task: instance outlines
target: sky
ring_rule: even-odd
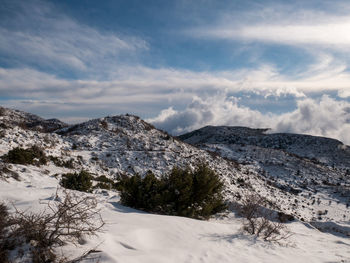
[[[103,1],[87,0],[45,0],[0,0],[0,105],[30,112],[45,118],[58,118],[68,123],[76,123],[94,118],[128,113],[134,114],[175,135],[210,125],[248,126],[254,128],[271,128],[273,132],[289,132],[331,137],[350,145],[350,2],[346,0],[293,1],[261,0],[167,0],[107,0]]]

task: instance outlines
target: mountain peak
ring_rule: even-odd
[[[21,128],[38,131],[45,132],[51,132],[69,125],[57,119],[44,119],[36,115],[22,111],[3,107],[0,106],[0,123],[3,128],[11,128],[16,126],[20,126]]]

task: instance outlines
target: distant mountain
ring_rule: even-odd
[[[324,164],[346,168],[350,168],[350,147],[337,140],[328,138],[308,135],[285,133],[268,133],[269,129],[253,129],[245,127],[215,126],[207,126],[198,130],[179,136],[180,139],[186,142],[194,145],[205,144],[222,144],[229,145],[254,146],[262,148],[281,150],[291,154],[319,161]]]
[[[57,119],[44,119],[36,115],[17,110],[8,109],[0,106],[0,124],[3,128],[7,127],[20,126],[29,129],[44,132],[51,132],[69,125]]]
[[[287,213],[306,221],[321,221],[350,220],[350,213],[347,206],[350,202],[349,174],[347,174],[348,160],[336,161],[332,155],[332,151],[345,159],[348,149],[338,141],[324,138],[300,135],[279,134],[276,138],[271,134],[266,134],[267,129],[252,129],[241,127],[207,127],[176,138],[158,129],[136,116],[130,115],[110,116],[92,120],[75,125],[68,125],[58,121],[49,121],[25,112],[1,108],[0,124],[0,156],[17,147],[27,148],[36,145],[42,148],[51,161],[48,165],[34,168],[39,174],[55,176],[60,173],[73,172],[84,169],[96,176],[104,175],[115,180],[120,175],[146,174],[150,170],[157,176],[162,176],[176,166],[185,167],[192,167],[199,162],[205,162],[222,177],[225,183],[225,197],[232,204],[239,202],[242,197],[250,193],[255,193],[268,200],[273,209]],[[23,173],[30,173],[31,169],[24,168],[20,165],[7,166],[0,159],[0,168],[6,166],[0,173],[10,174],[17,173],[20,179]],[[310,145],[311,149],[306,149],[306,142]],[[63,163],[70,164],[65,167],[61,167]]]
[[[237,162],[241,164],[253,166],[260,170],[260,174],[273,186],[299,196],[310,196],[308,203],[312,205],[319,203],[319,215],[328,210],[325,217],[329,217],[329,213],[335,213],[329,218],[345,219],[349,215],[350,195],[350,147],[335,139],[306,135],[282,133],[272,134],[267,133],[269,129],[252,129],[244,127],[215,126],[208,126],[180,136],[178,137],[184,141],[200,148],[214,153],[220,156]],[[330,212],[327,206],[331,206],[339,205],[337,209]],[[321,219],[322,216],[315,214],[314,217]]]

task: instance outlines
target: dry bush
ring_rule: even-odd
[[[68,260],[62,256],[57,255],[57,248],[61,247],[67,244],[72,244],[77,245],[86,236],[94,235],[102,229],[104,222],[99,213],[96,199],[87,196],[81,197],[63,190],[64,198],[59,198],[57,194],[55,200],[46,203],[47,206],[45,210],[39,213],[18,211],[15,207],[15,212],[10,216],[6,234],[4,238],[6,244],[11,244],[11,246],[7,245],[7,253],[13,251],[17,251],[16,259],[21,259],[23,256],[30,257],[34,263],[38,262],[73,262]],[[26,247],[30,249],[25,252]]]
[[[277,241],[289,238],[290,237],[290,233],[287,228],[283,223],[273,221],[274,217],[274,212],[264,207],[266,204],[265,200],[257,194],[252,194],[247,196],[243,199],[239,210],[241,214],[244,218],[243,229],[249,233],[256,236],[261,238],[266,241]]]
[[[6,205],[2,203],[0,203],[0,261],[6,263],[4,262],[9,262],[7,261],[8,255],[8,250],[7,252],[8,245],[6,241],[7,229],[9,223],[8,216],[9,216],[8,209]]]

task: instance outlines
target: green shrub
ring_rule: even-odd
[[[17,147],[9,151],[7,155],[3,156],[3,159],[7,162],[15,164],[20,164],[27,165],[25,164],[39,165],[46,164],[47,162],[47,158],[45,154],[41,148],[37,146],[32,146],[31,148],[25,149]]]
[[[163,181],[156,178],[153,173],[149,173],[142,179],[140,175],[135,175],[131,177],[125,177],[118,183],[118,187],[121,191],[121,200],[122,204],[142,210],[152,212],[160,213],[164,213],[163,210],[164,210],[162,206],[164,197],[164,186],[162,185]]]
[[[64,188],[81,191],[86,192],[90,192],[91,190],[92,184],[92,180],[91,182],[92,176],[86,171],[82,170],[79,174],[75,173],[71,173],[63,174],[60,183],[60,185],[64,187]]]
[[[174,215],[200,219],[205,219],[216,213],[220,212],[226,209],[222,194],[223,184],[218,176],[210,169],[205,165],[199,164],[195,170],[175,168],[167,175],[157,180],[153,173],[149,173],[143,178],[139,175],[128,177],[122,177],[116,186],[121,192],[121,201],[124,205],[151,212],[170,215]]]
[[[49,158],[56,166],[69,168],[72,169],[74,168],[74,161],[73,159],[65,160],[67,161],[62,160],[57,157],[51,156],[49,156]]]
[[[92,188],[97,189],[103,189],[110,190],[112,189],[112,185],[107,183],[99,182]]]
[[[108,178],[104,175],[102,175],[95,178],[93,178],[93,180],[99,182],[93,187],[96,188],[111,190],[114,186],[114,181]]]
[[[113,180],[108,178],[104,175],[100,175],[102,176],[99,176],[93,179],[96,181],[100,182],[113,184],[114,182]]]

